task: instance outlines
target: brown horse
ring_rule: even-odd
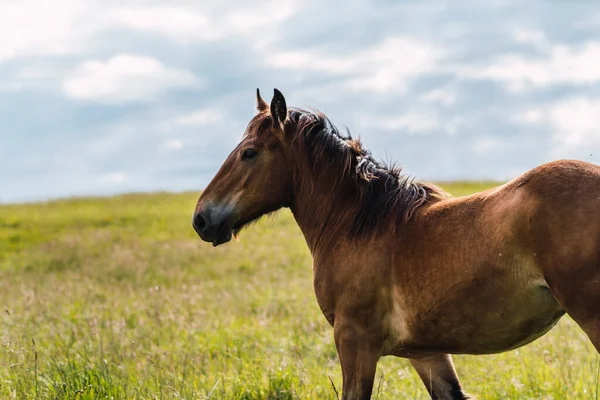
[[[323,114],[299,109],[288,110],[283,96],[277,89],[269,107],[257,91],[258,113],[250,122],[244,136],[198,200],[192,224],[200,237],[216,246],[226,242],[249,222],[283,207],[289,207],[303,233],[313,257],[314,287],[319,306],[334,330],[335,343],[343,371],[343,399],[370,399],[378,359],[386,354],[409,358],[433,398],[468,399],[460,384],[450,354],[490,354],[517,348],[543,336],[566,312],[579,324],[600,352],[600,167],[580,161],[557,161],[540,166],[495,189],[455,199],[433,185],[410,181],[397,170],[376,162],[360,142],[340,133]]]

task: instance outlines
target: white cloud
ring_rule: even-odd
[[[64,77],[65,73],[64,67],[50,63],[41,62],[34,64],[26,64],[19,68],[14,70],[12,74],[7,74],[6,78],[7,84],[0,83],[0,92],[4,86],[4,90],[19,91],[28,89],[39,90],[47,89],[48,90],[55,90],[57,86],[57,81],[60,86],[60,80]]]
[[[196,40],[205,41],[217,39],[224,33],[220,30],[216,29],[212,26],[209,18],[199,11],[187,9],[171,5],[167,6],[150,6],[128,7],[114,10],[109,16],[110,20],[117,25],[140,31],[161,34],[177,40],[185,41]]]
[[[555,128],[556,132],[555,138],[565,144],[576,145],[584,144],[585,141],[590,140],[596,141],[600,139],[600,101],[581,98],[563,102],[553,106],[548,116],[550,121]]]
[[[96,27],[96,14],[91,3],[73,0],[63,0],[60,5],[50,1],[30,0],[20,0],[16,1],[0,2],[0,62],[4,60],[24,56],[52,55],[69,53],[80,48],[83,41]]]
[[[152,100],[159,94],[173,88],[195,86],[200,82],[194,75],[187,71],[164,66],[161,62],[153,58],[126,54],[119,54],[106,61],[86,61],[64,79],[62,87],[66,95],[73,98],[111,103],[115,102],[144,101]]]
[[[424,93],[420,98],[422,101],[432,103],[438,103],[444,106],[449,106],[453,105],[456,101],[456,96],[450,88],[446,87],[441,87],[443,88],[438,88],[428,92]]]
[[[436,115],[425,111],[417,111],[403,114],[399,117],[384,117],[380,119],[379,123],[381,127],[387,130],[403,130],[412,133],[416,133],[430,131],[434,130],[440,126],[440,121]]]
[[[498,150],[502,144],[500,140],[495,137],[490,136],[476,139],[472,146],[473,152],[478,155],[484,155],[489,153],[494,150]]]
[[[596,68],[600,63],[600,42],[589,42],[582,46],[573,47],[564,45],[558,45],[552,46],[545,56],[535,58],[518,55],[503,55],[487,66],[481,68],[473,67],[465,67],[460,73],[465,79],[488,79],[500,82],[506,85],[509,90],[517,91],[529,87],[546,87],[559,84],[567,84],[580,85],[600,82],[600,68]]]
[[[387,131],[403,131],[412,134],[426,133],[438,131],[450,134],[454,134],[464,125],[464,121],[462,117],[458,116],[453,117],[449,120],[445,120],[432,110],[412,110],[398,116],[376,116],[369,114],[362,114],[357,117],[358,124],[362,127],[371,127],[375,126]]]
[[[114,173],[110,173],[103,175],[99,178],[99,182],[102,184],[121,184],[127,181],[128,177],[126,173],[122,172],[112,172]]]
[[[163,148],[167,149],[168,150],[177,150],[181,149],[183,144],[182,144],[181,140],[175,139],[170,139],[172,140],[167,140],[167,141],[163,143]]]
[[[409,38],[397,37],[392,37],[370,48],[357,51],[352,54],[335,56],[317,51],[287,51],[266,55],[268,66],[284,69],[310,70],[347,76],[346,87],[352,90],[361,91],[372,91],[381,93],[392,92],[396,93],[406,88],[407,81],[419,75],[426,74],[436,69],[436,63],[442,56],[443,52],[430,43]]]
[[[255,37],[260,37],[265,34],[265,29],[272,28],[292,15],[298,9],[299,3],[289,0],[274,2],[263,2],[249,6],[237,5],[228,9],[224,9],[219,2],[204,2],[162,5],[138,5],[113,9],[106,18],[112,24],[141,32],[159,34],[184,43],[212,41],[232,36],[241,35]]]
[[[299,2],[288,0],[262,3],[257,6],[253,5],[245,9],[241,7],[236,8],[233,13],[227,16],[226,20],[229,26],[240,32],[247,32],[276,23],[280,23],[284,21],[294,14],[299,8]]]
[[[222,120],[222,113],[215,109],[203,109],[175,118],[172,122],[177,125],[196,126],[202,126],[207,125],[218,122]]]
[[[543,32],[538,30],[522,29],[517,29],[513,32],[513,36],[516,41],[520,43],[532,45],[536,47],[544,47],[549,44]]]
[[[55,2],[44,0],[12,0],[0,2],[0,61],[27,56],[41,56],[90,53],[90,41],[97,38],[104,33],[113,33],[115,29],[156,34],[184,43],[215,40],[236,36],[255,39],[262,38],[268,32],[272,32],[301,6],[291,0],[286,0],[275,2],[262,2],[260,4],[236,5],[225,10],[220,2],[198,2],[176,1],[161,5],[145,4],[139,1],[130,1],[110,2],[98,0],[62,0]]]
[[[573,147],[584,146],[590,143],[596,143],[600,142],[600,100],[585,98],[570,98],[545,107],[531,109],[517,116],[514,121],[525,123],[538,124],[548,127],[553,133],[553,138],[559,145]]]
[[[531,109],[516,115],[513,119],[513,121],[523,123],[534,124],[538,123],[542,121],[543,115],[542,111],[538,109]]]

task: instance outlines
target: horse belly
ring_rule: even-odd
[[[470,313],[466,309],[460,314],[464,317],[458,319],[459,324],[453,333],[440,335],[440,342],[447,342],[448,352],[459,353],[484,354],[500,352],[516,348],[531,342],[543,335],[552,328],[564,313],[546,286],[539,286],[526,290],[514,293],[507,293],[507,298],[500,302],[495,303],[493,299],[488,299],[490,308],[477,307]]]
[[[546,286],[539,286],[527,292],[515,297],[514,301],[510,302],[496,315],[492,314],[482,321],[482,325],[473,330],[474,340],[468,343],[467,353],[494,353],[514,349],[532,342],[545,334],[554,326],[565,313]]]
[[[537,285],[512,291],[504,291],[503,295],[496,294],[495,298],[490,298],[483,289],[480,293],[473,293],[467,298],[457,298],[441,304],[433,309],[412,316],[409,323],[402,323],[392,329],[396,334],[397,344],[390,346],[392,355],[407,356],[416,352],[439,352],[459,354],[488,354],[501,352],[513,349],[529,343],[543,335],[554,326],[565,313],[545,285]]]

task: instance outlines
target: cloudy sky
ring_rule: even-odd
[[[506,0],[470,1],[418,1],[350,0],[326,2],[309,0],[213,1],[181,0],[1,0],[0,9],[0,201],[7,202],[68,196],[155,190],[199,190],[206,185],[237,141],[254,113],[254,90],[259,87],[268,101],[274,87],[281,89],[289,105],[322,109],[339,127],[348,127],[378,158],[398,160],[411,175],[428,180],[473,179],[508,179],[540,163],[559,158],[575,158],[600,163],[600,9],[594,1],[577,0],[531,1]]]

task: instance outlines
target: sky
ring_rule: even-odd
[[[372,1],[202,0],[1,0],[0,5],[0,202],[32,201],[60,197],[165,190],[202,190],[235,146],[255,111],[255,91],[258,87],[268,102],[275,87],[284,92],[288,105],[323,110],[338,127],[350,129],[380,159],[398,161],[407,173],[421,180],[489,179],[508,180],[544,162],[567,157],[600,163],[600,7],[590,0],[519,1],[515,0],[459,1]]]

